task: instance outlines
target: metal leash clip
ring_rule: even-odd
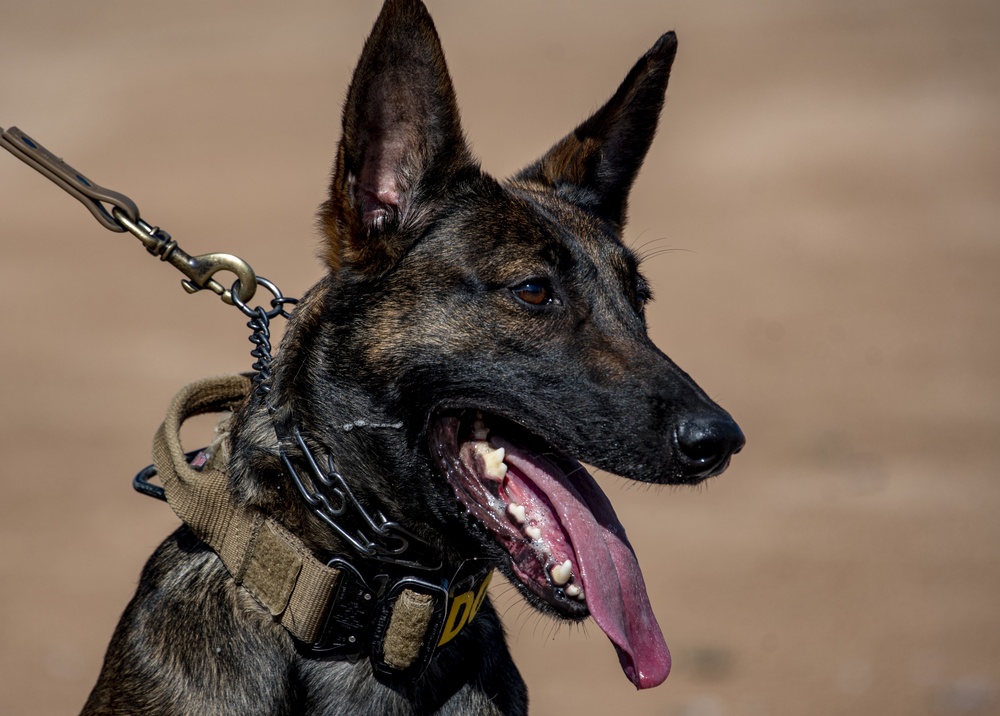
[[[138,207],[134,201],[119,192],[107,189],[93,182],[16,127],[4,130],[0,127],[0,145],[81,202],[105,228],[117,232],[129,232],[141,241],[149,253],[172,265],[185,275],[182,285],[190,294],[207,288],[220,296],[225,303],[234,304],[231,291],[213,277],[221,271],[229,271],[237,276],[238,300],[245,304],[253,298],[257,287],[257,277],[248,263],[239,257],[224,253],[211,253],[193,257],[182,250],[170,234],[142,220]]]

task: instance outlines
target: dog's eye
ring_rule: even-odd
[[[532,279],[516,286],[512,290],[516,298],[522,302],[531,306],[544,306],[552,304],[554,300],[552,288],[548,281],[544,279]]]

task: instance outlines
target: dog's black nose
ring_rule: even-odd
[[[675,432],[677,445],[688,470],[690,479],[697,480],[720,474],[728,465],[730,457],[741,450],[745,443],[744,434],[734,420],[726,414],[715,414],[691,418],[681,423]]]

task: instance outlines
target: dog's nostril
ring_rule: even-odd
[[[740,451],[745,443],[744,435],[737,424],[728,416],[710,416],[690,419],[680,424],[676,432],[677,444],[684,457],[697,466],[708,466],[713,468],[721,464],[733,454]]]

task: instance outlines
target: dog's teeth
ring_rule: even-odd
[[[480,417],[475,420],[472,427],[474,439],[484,441],[489,437],[489,431]]]
[[[528,526],[523,529],[525,533],[531,540],[539,540],[541,537],[541,531],[538,527],[532,526]]]
[[[551,577],[554,583],[559,586],[567,584],[567,583],[572,575],[572,566],[571,561],[567,559],[563,563],[552,568],[550,572]]]
[[[526,521],[526,511],[524,506],[516,503],[510,503],[507,508],[507,512],[518,524],[523,525]]]
[[[491,477],[497,480],[502,480],[506,474],[507,470],[507,466],[503,461],[505,454],[504,448],[499,448],[483,453],[483,457],[485,465],[486,474]]]
[[[507,466],[503,461],[505,454],[505,450],[501,448],[492,449],[489,443],[484,441],[477,441],[474,445],[475,452],[483,459],[486,475],[498,481],[503,479],[507,471]]]
[[[568,597],[575,598],[579,597],[582,593],[581,588],[575,584],[570,584],[565,587],[565,592]]]

